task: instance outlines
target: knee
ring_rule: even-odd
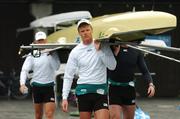
[[[111,111],[110,115],[110,119],[120,119],[120,115],[119,115],[115,113],[112,113]]]
[[[47,119],[53,119],[54,112],[53,111],[49,111],[45,113]]]
[[[36,114],[35,118],[38,119],[42,119],[42,115],[40,114]]]

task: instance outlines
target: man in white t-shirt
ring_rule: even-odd
[[[78,32],[81,37],[82,41],[82,42],[75,47],[71,52],[68,59],[65,71],[62,94],[63,99],[62,102],[62,110],[65,112],[69,111],[68,110],[68,102],[67,100],[71,87],[75,72],[78,68],[78,74],[79,78],[77,81],[76,93],[78,101],[78,107],[80,114],[80,119],[90,119],[91,117],[92,112],[94,112],[94,116],[98,119],[108,119],[109,117],[108,105],[107,94],[107,68],[111,70],[115,69],[116,65],[116,61],[112,52],[108,44],[101,44],[98,41],[94,40],[92,34],[93,30],[92,25],[90,21],[86,19],[83,19],[78,22],[77,27]]]
[[[46,119],[53,119],[54,114],[55,110],[55,102],[54,85],[55,79],[54,81],[55,75],[55,71],[59,69],[60,65],[60,61],[58,56],[55,51],[50,53],[48,52],[44,53],[40,53],[42,54],[38,57],[35,57],[29,54],[26,58],[23,64],[20,75],[20,90],[22,93],[26,93],[27,89],[26,84],[25,86],[26,81],[28,78],[28,73],[29,71],[33,71],[31,82],[32,90],[32,96],[34,105],[35,113],[35,119],[42,119],[43,115],[43,112],[45,112],[45,115]],[[40,31],[35,34],[35,38],[34,43],[39,44],[43,44],[47,42],[45,33]]]

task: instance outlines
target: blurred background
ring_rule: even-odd
[[[24,60],[18,55],[19,49],[21,45],[29,45],[33,41],[33,37],[34,29],[28,29],[31,22],[37,19],[47,16],[60,13],[85,10],[90,12],[93,17],[102,15],[122,12],[126,12],[134,10],[137,11],[148,10],[152,10],[168,12],[177,16],[177,28],[169,32],[160,35],[167,38],[173,47],[180,47],[180,29],[179,24],[180,12],[180,1],[178,0],[121,0],[59,0],[0,0],[0,42],[1,40],[0,47],[0,96],[7,95],[11,95],[8,90],[10,87],[6,86],[6,83],[12,85],[16,84],[11,82],[15,81],[17,83],[22,64]],[[150,71],[153,75],[154,82],[156,86],[156,93],[155,97],[176,97],[180,96],[180,64],[175,62],[171,61],[151,55],[147,55],[145,58]],[[136,84],[137,90],[138,95],[142,97],[146,95],[146,81],[142,80],[140,75],[136,76],[137,80]],[[178,52],[161,51],[162,54],[176,58],[180,60],[180,53]],[[66,62],[69,51],[61,51],[61,57],[65,58],[61,61],[64,63]],[[58,80],[62,78],[61,76],[58,76]],[[12,90],[17,89],[15,85]],[[23,30],[21,29],[26,28]]]

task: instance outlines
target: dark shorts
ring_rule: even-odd
[[[47,86],[37,87],[33,86],[32,88],[32,92],[33,102],[36,103],[44,103],[51,102],[55,102],[54,87],[55,86]]]
[[[118,105],[135,105],[135,99],[136,97],[135,88],[130,86],[114,86],[110,85],[109,88],[109,104],[111,105],[115,104]]]
[[[107,95],[102,95],[94,93],[88,93],[90,94],[86,94],[77,96],[78,100],[78,107],[80,112],[89,112],[96,111],[102,109],[108,109],[108,102]]]

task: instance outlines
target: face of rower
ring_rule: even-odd
[[[47,40],[45,39],[40,39],[33,42],[36,44],[42,44],[47,43]]]
[[[83,44],[87,45],[92,43],[93,40],[92,35],[93,30],[92,29],[91,25],[87,24],[83,24],[79,26],[78,31],[78,32],[82,39],[83,43]]]

